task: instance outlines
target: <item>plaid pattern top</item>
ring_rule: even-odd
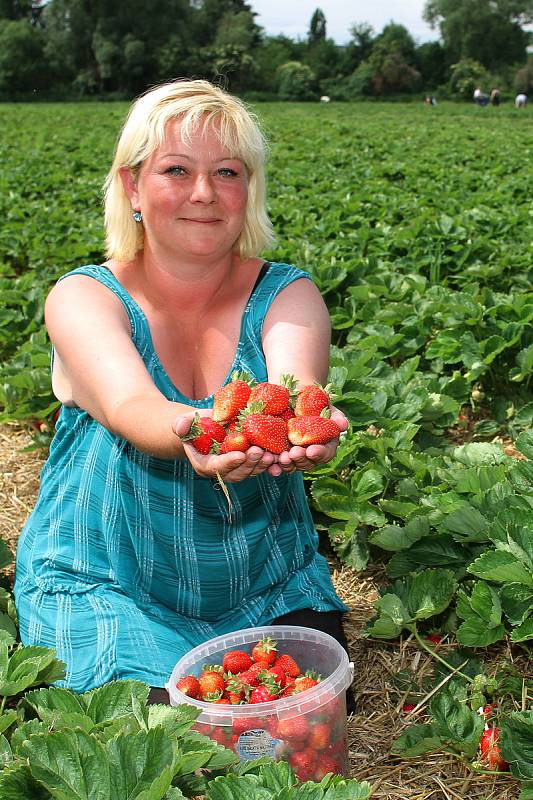
[[[176,661],[192,647],[225,632],[269,623],[277,617],[298,609],[347,610],[334,591],[325,559],[317,552],[318,538],[307,503],[301,472],[274,478],[265,473],[227,487],[233,504],[229,517],[227,500],[215,481],[197,476],[187,460],[165,460],[142,453],[77,407],[62,407],[49,458],[42,472],[39,499],[22,532],[17,553],[15,592],[22,642],[55,647],[68,668],[65,684],[81,692],[115,678],[136,678],[163,687]],[[272,262],[244,309],[237,351],[226,381],[235,369],[249,371],[259,382],[267,379],[262,343],[262,322],[272,301],[289,283],[309,275],[295,267]],[[101,282],[119,297],[128,313],[134,343],[158,389],[170,400],[201,408],[212,407],[213,395],[197,401],[184,397],[169,379],[155,351],[145,314],[106,267],[87,265],[67,275],[87,275]]]

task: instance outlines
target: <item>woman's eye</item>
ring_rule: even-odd
[[[223,177],[234,177],[238,175],[238,173],[234,170],[230,168],[220,168],[217,173]]]
[[[180,166],[171,166],[164,171],[168,174],[181,175],[187,174],[186,173],[186,171],[184,167]]]

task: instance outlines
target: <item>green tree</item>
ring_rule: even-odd
[[[0,23],[0,91],[9,94],[30,92],[47,88],[50,80],[50,71],[46,69],[44,55],[44,32],[25,19],[11,20],[2,19]]]
[[[451,66],[450,85],[450,90],[452,94],[459,98],[471,100],[476,87],[488,87],[490,78],[488,72],[482,64],[472,59],[463,59]]]
[[[277,93],[279,86],[279,67],[287,62],[298,60],[298,45],[291,39],[283,35],[271,37],[265,37],[262,43],[254,52],[254,58],[257,69],[252,77],[252,88],[259,92],[272,93]]]
[[[404,26],[393,23],[389,23],[374,41],[369,61],[374,70],[372,81],[373,93],[377,95],[411,92],[419,88],[421,81],[421,74],[416,68],[415,43],[411,35]]]
[[[296,61],[292,61],[284,64],[279,67],[278,74],[279,86],[278,91],[279,97],[283,100],[288,100],[299,101],[312,99],[317,96],[314,87],[315,77],[308,65]]]
[[[418,70],[421,74],[423,86],[428,88],[435,89],[446,82],[448,75],[450,66],[448,62],[447,52],[439,41],[425,42],[416,48],[415,57]]]
[[[524,93],[527,95],[533,95],[533,56],[529,56],[528,60],[525,66],[517,72],[514,83],[514,87],[517,93]]]
[[[438,27],[451,62],[455,62],[467,58],[476,60],[490,70],[498,69],[506,65],[524,61],[528,42],[528,35],[523,26],[533,21],[533,0],[444,0],[427,0],[424,9],[424,19],[434,27]]]
[[[310,45],[326,38],[326,18],[323,11],[319,8],[317,8],[311,17],[308,35],[308,41]]]

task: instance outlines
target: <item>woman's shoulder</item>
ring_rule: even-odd
[[[304,270],[292,264],[285,262],[271,261],[267,261],[268,270],[267,274],[270,273],[271,278],[277,279],[285,283],[289,283],[300,278],[306,278],[312,280],[312,276]]]

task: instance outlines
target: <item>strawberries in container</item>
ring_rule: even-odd
[[[224,635],[194,649],[177,663],[167,685],[172,706],[187,702],[201,710],[196,725],[197,730],[236,752],[242,760],[267,756],[288,761],[299,779],[320,781],[327,772],[348,775],[345,692],[352,679],[352,670],[346,653],[337,641],[325,633],[298,626],[277,626],[247,629]],[[193,677],[201,688],[197,697],[185,694],[179,686],[186,686]],[[204,672],[209,676],[204,695],[202,689]]]

